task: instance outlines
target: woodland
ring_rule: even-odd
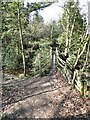
[[[50,1],[44,2],[39,2],[27,3],[27,6],[25,7],[23,2],[2,2],[1,8],[2,14],[2,32],[1,36],[2,44],[2,69],[3,73],[2,90],[2,119],[11,120],[18,118],[54,118],[58,117],[63,119],[88,120],[90,119],[90,36],[87,32],[87,24],[86,15],[81,13],[81,8],[79,8],[79,1],[69,0],[63,6],[64,11],[58,22],[52,21],[49,23],[45,24],[43,17],[39,14],[39,10],[43,10],[45,8],[50,6],[55,3],[55,1],[51,2]],[[35,13],[31,16],[32,11]],[[32,101],[35,101],[34,106],[32,102]],[[36,110],[40,107],[39,112]],[[41,110],[44,113],[40,113]]]

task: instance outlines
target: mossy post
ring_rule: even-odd
[[[86,80],[84,83],[84,95],[85,97],[88,96],[88,88]]]
[[[83,79],[81,82],[81,95],[84,96],[84,85],[85,81]]]

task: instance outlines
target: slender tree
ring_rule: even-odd
[[[23,63],[23,67],[25,77],[26,75],[26,69],[25,60],[25,56],[23,44],[23,39],[22,28],[20,15],[20,4],[18,0],[18,24],[20,36],[21,46],[22,53]]]
[[[80,13],[79,7],[77,6],[79,6],[79,2],[77,1],[78,2],[74,2],[74,0],[70,0],[66,3],[68,4],[65,4],[64,11],[62,18],[61,23],[63,27],[63,34],[65,34],[66,47],[65,48],[65,56],[69,56],[70,54],[70,50],[71,48],[74,49],[71,47],[74,42],[77,41],[78,41],[78,40],[82,34],[85,29],[84,22],[84,21],[81,14]]]

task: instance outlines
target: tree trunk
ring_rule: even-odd
[[[86,63],[89,68],[90,66],[90,35],[88,35],[88,36],[87,40],[88,38],[87,45],[87,50],[86,59]]]
[[[21,47],[22,56],[23,62],[24,75],[25,77],[26,75],[26,70],[25,61],[25,57],[23,45],[23,40],[22,29],[20,17],[20,9],[19,0],[18,2],[18,24],[20,37]]]
[[[85,66],[90,67],[90,61],[89,63],[90,58],[89,54],[90,56],[90,44],[88,40],[88,44],[86,45],[88,45],[86,49],[87,49],[86,59],[84,65],[82,69],[82,72],[84,70]]]
[[[69,50],[71,46],[71,42],[73,33],[75,22],[75,17],[71,28],[70,34],[69,45]]]
[[[83,49],[79,55],[80,50],[81,49],[79,49],[76,61],[74,65],[74,69],[75,68],[81,56],[84,52],[86,48],[87,43],[87,41],[84,45]]]
[[[69,30],[69,17],[67,13],[68,19],[67,17],[67,22],[66,35],[66,45],[65,52],[65,56],[67,56],[69,52],[69,37],[68,39],[69,35],[69,32],[68,34]]]

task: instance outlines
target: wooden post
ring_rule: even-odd
[[[86,81],[81,81],[81,95],[84,96],[84,82]]]
[[[38,57],[39,63],[39,74],[41,77],[42,72],[41,63],[41,57],[40,53],[38,53]]]
[[[56,46],[56,70],[57,70],[58,58],[58,51]]]
[[[50,75],[52,71],[51,72],[52,68],[52,47],[50,47]]]
[[[52,66],[54,71],[56,68],[56,58],[55,51],[52,51],[52,56],[53,64],[54,65]]]
[[[64,73],[67,79],[68,79],[67,74],[67,63],[65,63],[64,69]]]
[[[77,72],[77,70],[75,70],[73,76],[72,83],[74,89],[75,87],[75,79]]]
[[[88,96],[88,90],[87,87],[88,89],[87,83],[88,82],[84,81],[84,95],[85,97]]]

